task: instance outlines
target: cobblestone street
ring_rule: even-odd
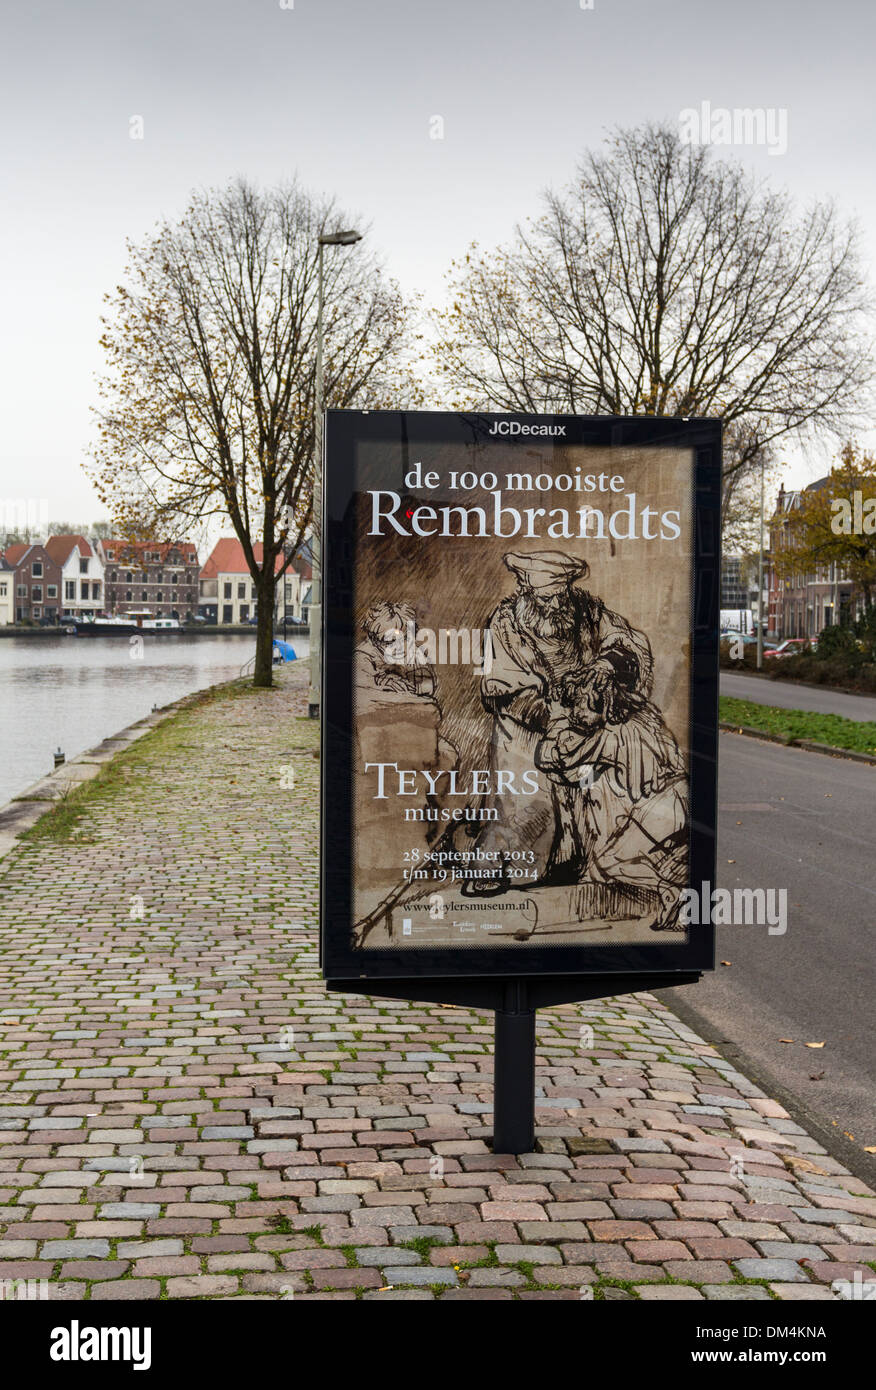
[[[544,1010],[538,1014],[537,1151],[517,1159],[490,1153],[492,1021],[474,1010],[326,994],[317,965],[318,764],[315,726],[305,718],[307,666],[281,670],[275,691],[232,690],[188,705],[118,756],[109,769],[0,859],[0,1142],[0,1279],[48,1280],[50,1299],[267,1298],[461,1299],[828,1300],[835,1280],[872,1279],[876,1252],[876,1198],[788,1117],[787,1113],[649,995]]]

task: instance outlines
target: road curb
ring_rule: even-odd
[[[719,719],[719,729],[787,747],[792,747],[876,766],[876,756],[813,741],[800,739],[790,739],[748,726]]]

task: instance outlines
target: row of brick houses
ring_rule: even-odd
[[[41,542],[11,544],[0,557],[0,626],[15,623],[57,623],[99,615],[120,615],[143,609],[156,617],[171,617],[183,622],[197,618],[223,626],[244,624],[256,617],[256,593],[239,540],[225,537],[217,542],[204,566],[200,566],[196,545],[187,541],[172,542],[99,540],[91,544],[83,535],[60,535]],[[287,571],[275,594],[275,620],[306,618],[310,599],[311,570],[306,549]],[[256,562],[261,562],[262,546],[255,545]]]
[[[172,617],[182,620],[196,616],[198,601],[198,585],[200,569],[197,548],[189,542],[129,542],[110,540],[97,543],[104,566],[106,589],[106,611],[110,614],[124,614],[134,610],[148,610],[154,617]]]

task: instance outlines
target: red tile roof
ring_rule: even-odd
[[[45,548],[55,563],[62,567],[66,562],[74,548],[78,545],[80,557],[90,557],[93,553],[91,546],[84,536],[77,534],[51,535],[45,543]]]
[[[13,567],[17,567],[25,555],[32,547],[32,543],[16,543],[7,547],[4,553],[7,562]]]
[[[235,537],[222,537],[216,544],[201,571],[201,578],[214,578],[223,573],[238,574],[248,574],[249,570],[241,542]],[[252,546],[257,564],[261,566],[263,559],[263,543],[257,542]],[[281,569],[284,562],[283,554],[278,554],[275,561],[275,573]]]

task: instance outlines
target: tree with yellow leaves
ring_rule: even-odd
[[[860,589],[864,602],[865,616],[871,612],[876,588],[876,457],[863,451],[854,443],[848,442],[841,451],[840,459],[821,486],[804,489],[799,495],[799,505],[782,519],[772,560],[778,576],[789,578],[794,574],[811,574],[833,562]]]

